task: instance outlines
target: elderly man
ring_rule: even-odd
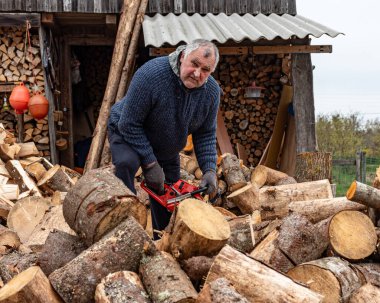
[[[196,40],[192,43],[180,47],[168,56],[152,59],[139,68],[134,75],[126,95],[123,99],[112,107],[108,125],[110,146],[113,162],[116,168],[116,174],[132,192],[136,193],[134,185],[134,175],[141,165],[147,186],[159,194],[164,191],[164,182],[175,183],[180,177],[180,168],[179,153],[186,144],[187,136],[192,133],[195,153],[200,167],[203,173],[200,187],[208,186],[208,193],[213,193],[217,189],[216,166],[216,119],[219,103],[221,90],[211,74],[216,68],[219,58],[218,49],[214,44],[206,40]],[[151,198],[152,221],[154,230],[163,230],[168,223],[171,215],[166,209]]]

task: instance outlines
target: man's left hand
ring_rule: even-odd
[[[200,188],[208,186],[206,193],[207,194],[215,193],[217,189],[217,177],[215,172],[213,171],[207,171],[203,176],[201,181],[200,184]]]

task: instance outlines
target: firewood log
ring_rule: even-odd
[[[35,162],[30,164],[25,167],[25,171],[37,182],[42,178],[47,171],[43,165],[39,162]]]
[[[83,251],[87,248],[78,236],[67,233],[63,231],[54,229],[54,230],[50,232],[38,256],[38,263],[44,273],[48,276],[54,271],[62,267],[76,257]]]
[[[10,200],[6,198],[1,194],[0,195],[0,218],[4,220],[8,220],[7,219],[9,212],[14,205],[14,203],[10,201]]]
[[[378,263],[358,263],[356,264],[352,264],[355,268],[360,274],[361,275],[361,279],[365,281],[366,283],[370,283],[378,287],[380,287],[380,264]]]
[[[66,220],[70,227],[85,241],[88,246],[97,241],[108,231],[119,224],[122,220],[131,214],[145,229],[147,216],[145,205],[139,201],[135,195],[128,189],[120,179],[115,176],[112,170],[109,167],[92,170],[84,175],[73,187],[66,196],[63,203],[63,213]]]
[[[357,181],[353,181],[346,194],[347,199],[351,201],[357,202],[372,208],[379,209],[380,207],[380,190],[370,186]]]
[[[287,184],[296,183],[298,182],[296,180],[285,173],[276,170],[265,166],[263,165],[257,165],[251,174],[251,178],[250,181],[255,184],[260,188],[265,185],[278,185],[277,183],[282,180],[284,179],[288,179],[290,183]]]
[[[137,271],[144,251],[156,253],[154,244],[136,220],[130,216],[98,241],[64,266],[56,270],[49,275],[49,279],[54,288],[65,302],[93,302],[93,299],[96,287],[103,277],[111,273],[122,270]]]
[[[139,277],[136,273],[128,271],[121,271],[112,273],[103,278],[96,288],[95,295],[95,303],[126,303],[130,302],[139,303],[150,303],[151,301],[149,298]]]
[[[217,253],[227,242],[230,235],[230,228],[228,223],[220,212],[210,205],[197,199],[190,198],[181,202],[177,208],[177,211],[173,213],[169,230],[169,246],[162,248],[177,258],[182,259],[186,259],[198,255],[211,256]]]
[[[0,267],[0,275],[1,279],[5,284],[9,281],[15,276],[21,272],[32,266],[36,265],[37,259],[37,254],[33,253],[23,253],[18,251],[14,251],[6,255],[1,258]]]
[[[245,297],[250,302],[322,302],[322,296],[301,285],[294,282],[289,278],[274,270],[226,245],[219,253],[216,257],[211,267],[205,283],[210,283],[221,277],[223,277],[230,281],[238,293]]]
[[[1,225],[0,226],[0,255],[9,253],[11,250],[18,249],[19,245],[21,244],[20,239],[17,234],[13,231]]]
[[[18,200],[20,195],[19,188],[17,184],[0,184],[0,195],[6,199],[9,200]]]
[[[364,285],[363,285],[352,294],[350,299],[347,303],[373,303],[380,302],[380,288],[368,283]]]
[[[314,181],[294,184],[264,187],[260,189],[259,201],[260,201],[262,210],[261,214],[263,220],[268,220],[276,218],[282,218],[288,214],[288,206],[290,202],[297,201],[328,198],[333,198],[330,184],[328,180],[321,180],[319,181]]]
[[[192,257],[186,260],[181,260],[180,265],[181,263],[181,267],[192,281],[200,281],[205,278],[211,266],[214,259],[214,258],[203,256],[195,256],[197,257]]]
[[[373,253],[376,249],[377,237],[374,225],[368,216],[358,211],[341,211],[333,216],[330,222],[328,229],[330,244],[334,252],[346,259],[353,260],[359,260],[367,257]]]
[[[259,189],[255,183],[249,183],[249,184],[234,191],[229,195],[228,194],[227,199],[231,200],[231,202],[237,206],[243,214],[251,214],[253,211],[261,209],[260,208],[259,193]]]
[[[187,275],[183,271],[171,255],[165,252],[159,252],[153,255],[145,255],[141,261],[139,272],[142,278],[143,283],[149,295],[153,302],[158,302],[163,301],[162,297],[165,292],[165,302],[194,302],[198,295]]]
[[[27,143],[19,143],[20,149],[18,153],[15,155],[19,158],[22,158],[32,156],[37,156],[38,154],[38,150],[34,143],[35,142],[29,142]]]
[[[347,261],[336,257],[329,257],[320,259],[301,264],[295,267],[288,272],[287,275],[296,281],[305,284],[312,290],[319,293],[329,300],[328,302],[346,302],[352,293],[360,287],[363,282]]]
[[[227,302],[246,303],[250,303],[245,297],[238,293],[232,285],[231,282],[224,278],[219,278],[214,281],[208,284],[204,285],[195,303],[208,303]]]
[[[34,229],[40,222],[45,214],[45,213],[49,208],[49,200],[41,197],[26,197],[17,201],[14,206],[11,210],[8,215],[7,222],[8,227],[16,232],[20,238],[21,242],[24,243],[28,240]]]
[[[252,224],[252,218],[249,214],[244,216],[241,216],[229,219],[228,222],[230,226],[231,234],[228,240],[227,244],[236,249],[242,252],[248,253],[252,251],[256,243],[256,240]]]
[[[55,165],[55,166],[48,170],[39,181],[38,180],[37,186],[43,190],[46,194],[51,195],[57,190],[61,191],[65,191],[67,192],[71,189],[74,184],[70,177],[60,168],[60,165]]]
[[[222,162],[223,174],[224,176],[230,192],[232,192],[247,185],[244,175],[240,167],[240,161],[235,155],[227,154],[223,156]]]
[[[5,303],[21,302],[25,302],[46,303],[44,302],[58,303],[63,302],[60,297],[56,294],[54,290],[51,286],[48,279],[42,271],[38,266],[32,266],[19,274],[7,283],[4,287],[0,289],[0,302]]]

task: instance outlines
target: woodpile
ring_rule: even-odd
[[[218,171],[221,196],[214,204],[196,199],[186,199],[175,208],[168,226],[157,241],[152,241],[146,197],[138,190],[137,196],[130,192],[114,174],[113,167],[105,167],[93,170],[78,179],[69,177],[65,167],[53,166],[39,177],[40,182],[50,176],[51,182],[35,183],[41,197],[27,189],[29,195],[4,207],[3,221],[8,224],[0,228],[0,276],[5,286],[0,291],[0,302],[13,302],[14,298],[44,303],[48,297],[51,302],[269,302],[362,302],[369,299],[379,301],[380,272],[378,245],[380,233],[367,215],[367,208],[362,195],[360,203],[350,201],[345,197],[333,197],[330,183],[326,180],[280,184],[291,177],[264,167],[248,169],[235,156],[227,154],[220,159]],[[189,183],[198,184],[202,175],[192,175],[199,169],[191,156],[181,155],[181,171]],[[68,190],[60,205],[52,205],[52,192],[57,193],[61,190]],[[228,174],[239,175],[242,187],[236,185]],[[54,175],[67,175],[66,181],[54,182]],[[141,181],[137,173],[136,186]]]
[[[40,51],[40,43],[38,34],[30,34],[30,43],[24,26],[22,27],[0,27],[0,89],[2,84],[12,84],[7,86],[11,89],[1,90],[3,102],[0,113],[0,123],[2,123],[5,129],[15,134],[16,138],[20,131],[22,131],[23,142],[33,142],[37,148],[38,156],[43,156],[50,160],[49,130],[47,118],[36,120],[26,112],[23,116],[23,121],[24,125],[23,130],[17,130],[17,122],[14,112],[9,103],[9,97],[13,83],[23,82],[29,88],[30,92],[39,91],[43,94],[45,83]],[[8,109],[4,103],[4,99],[7,99]]]

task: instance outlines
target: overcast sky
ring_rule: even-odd
[[[346,34],[334,38],[324,35],[318,39],[311,36],[313,45],[328,44],[333,46],[333,54],[312,54],[312,63],[315,67],[314,72],[314,92],[316,113],[331,113],[340,112],[344,114],[357,112],[361,113],[364,119],[371,119],[380,118],[380,40],[377,35],[380,28],[380,18],[378,14],[380,10],[380,0],[364,0],[360,1],[348,0],[344,1],[340,0],[297,0],[297,13]]]

